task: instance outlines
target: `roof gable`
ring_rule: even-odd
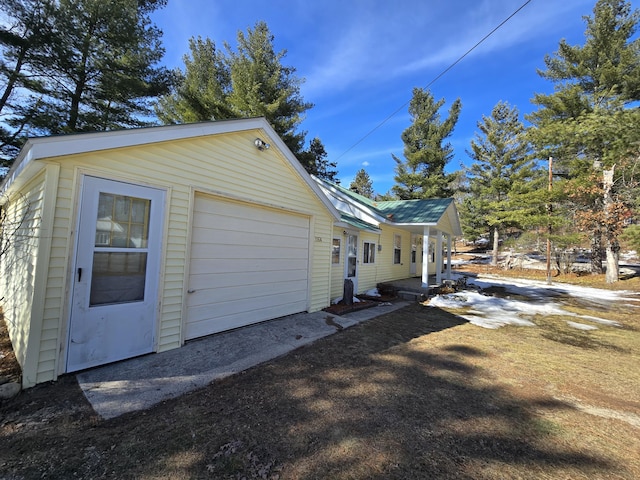
[[[405,226],[409,225],[436,226],[455,235],[461,235],[459,220],[453,198],[382,201],[375,201],[356,193],[341,186],[318,178],[312,177],[323,187],[323,191],[329,190],[342,200],[370,215],[376,216],[381,223]],[[343,208],[336,204],[336,208],[344,214]]]
[[[340,219],[340,214],[331,203],[264,117],[256,118],[224,120],[198,123],[149,127],[112,131],[72,134],[28,139],[0,186],[0,195],[25,183],[43,167],[43,163],[37,160],[65,157],[77,154],[96,152],[128,147],[142,146],[177,140],[185,140],[227,134],[253,131],[267,143],[278,150],[286,160],[329,211],[335,219]]]

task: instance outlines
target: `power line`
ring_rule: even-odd
[[[474,50],[508,22],[533,0],[527,0],[517,9],[497,26],[487,34],[479,41],[428,83],[425,88],[427,89],[459,63]],[[408,100],[362,137],[334,160],[337,161],[348,153],[361,143],[372,134],[386,123],[409,104],[411,100]]]

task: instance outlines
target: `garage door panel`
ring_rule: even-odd
[[[194,225],[207,225],[207,219],[215,217],[226,218],[224,224],[233,224],[237,225],[256,222],[262,222],[266,224],[292,225],[304,228],[308,222],[306,217],[271,208],[257,207],[253,205],[221,200],[217,200],[211,197],[199,196],[194,207],[194,212],[201,215],[197,215],[198,218],[194,217]],[[265,212],[269,216],[265,219]]]
[[[225,318],[233,317],[238,319],[246,317],[253,321],[242,324],[245,325],[274,318],[280,316],[280,309],[285,305],[294,313],[302,311],[306,308],[306,299],[302,300],[299,292],[288,292],[274,296],[275,304],[266,303],[267,299],[262,297],[263,301],[257,301],[248,303],[246,297],[238,300],[223,301],[215,304],[200,305],[187,308],[189,312],[190,323],[209,323],[212,328],[212,332],[219,331],[218,326]],[[274,312],[278,313],[274,316],[269,316]]]
[[[306,284],[299,282],[276,282],[266,285],[261,285],[260,288],[235,286],[222,288],[205,288],[189,294],[189,305],[195,308],[204,305],[214,305],[216,311],[222,304],[241,301],[246,302],[249,297],[253,303],[260,304],[282,300],[289,302],[289,298],[295,299],[304,298],[306,295]]]
[[[220,230],[213,230],[195,229],[192,235],[192,242],[195,244],[209,244],[213,243],[222,245],[256,246],[255,232],[236,232]],[[285,235],[280,232],[280,234],[269,234],[264,232],[260,232],[260,245],[269,246],[290,246],[298,248],[308,248],[308,236],[304,235],[299,236]]]
[[[191,266],[191,274],[215,274],[245,272],[274,272],[307,270],[307,259],[290,259],[284,260],[277,265],[264,259],[207,259],[202,260]]]
[[[256,221],[242,221],[240,226],[224,223],[225,219],[219,218],[211,218],[207,220],[207,225],[200,225],[193,229],[193,241],[198,242],[207,242],[213,240],[223,243],[226,239],[229,243],[234,243],[237,241],[242,241],[249,246],[256,235]],[[266,237],[271,236],[278,238],[298,238],[302,239],[307,238],[308,232],[308,226],[286,225],[277,224],[266,222],[257,222],[260,227],[259,235]]]
[[[193,222],[190,269],[187,304],[186,338],[190,339],[306,310],[308,304],[309,218],[287,212],[224,200],[204,195],[196,195]]]
[[[247,287],[252,288],[260,288],[261,285],[274,282],[275,271],[254,271],[249,277],[246,273],[232,272],[218,273],[218,274],[206,272],[208,273],[195,274],[191,276],[190,289],[198,291],[202,289],[219,288],[223,288],[229,285],[236,285],[244,282]],[[296,282],[307,282],[307,273],[306,269],[287,270],[287,279]]]
[[[191,253],[194,258],[205,259],[235,259],[240,260],[247,259],[271,261],[277,267],[279,262],[285,262],[291,259],[299,259],[307,257],[308,251],[306,248],[290,248],[284,245],[280,246],[249,246],[227,245],[216,245],[200,243],[192,245]]]
[[[280,313],[280,307],[266,307],[259,309],[217,317],[214,324],[209,320],[200,321],[187,324],[186,339],[192,339],[240,327],[257,323],[282,316]]]
[[[202,224],[203,227],[211,227],[216,225],[212,221],[224,225],[226,230],[236,230],[242,232],[251,232],[256,222],[264,226],[266,231],[278,231],[281,229],[294,232],[300,230],[305,230],[308,222],[306,218],[294,216],[290,214],[286,213],[277,212],[273,210],[250,207],[241,207],[231,204],[221,212],[206,212],[195,210],[194,214],[202,218],[206,218],[209,220]]]

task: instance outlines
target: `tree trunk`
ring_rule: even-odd
[[[609,170],[603,170],[604,206],[606,225],[606,275],[605,279],[608,284],[617,282],[619,278],[619,244],[615,235],[615,219],[611,218],[612,214],[611,212],[613,200],[611,196],[611,190],[613,186],[613,180],[615,165]]]
[[[617,282],[619,279],[619,252],[620,248],[618,243],[616,242],[607,241],[606,250],[606,275],[605,279],[608,284]]]
[[[598,228],[597,230],[593,232],[593,236],[591,242],[591,273],[596,274],[600,274],[604,273],[602,263],[603,259],[602,238],[602,234]]]
[[[498,262],[499,237],[499,234],[498,227],[494,227],[493,238],[493,243],[492,256],[491,265],[493,266],[497,266]]]

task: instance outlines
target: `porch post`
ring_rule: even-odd
[[[447,280],[451,280],[452,268],[452,234],[447,234],[447,259],[446,274],[446,278]]]
[[[436,282],[439,286],[442,282],[443,259],[442,256],[443,244],[442,231],[438,230],[436,236],[435,267],[436,265]]]
[[[422,288],[428,288],[429,257],[429,227],[425,226],[423,229],[422,254]]]

